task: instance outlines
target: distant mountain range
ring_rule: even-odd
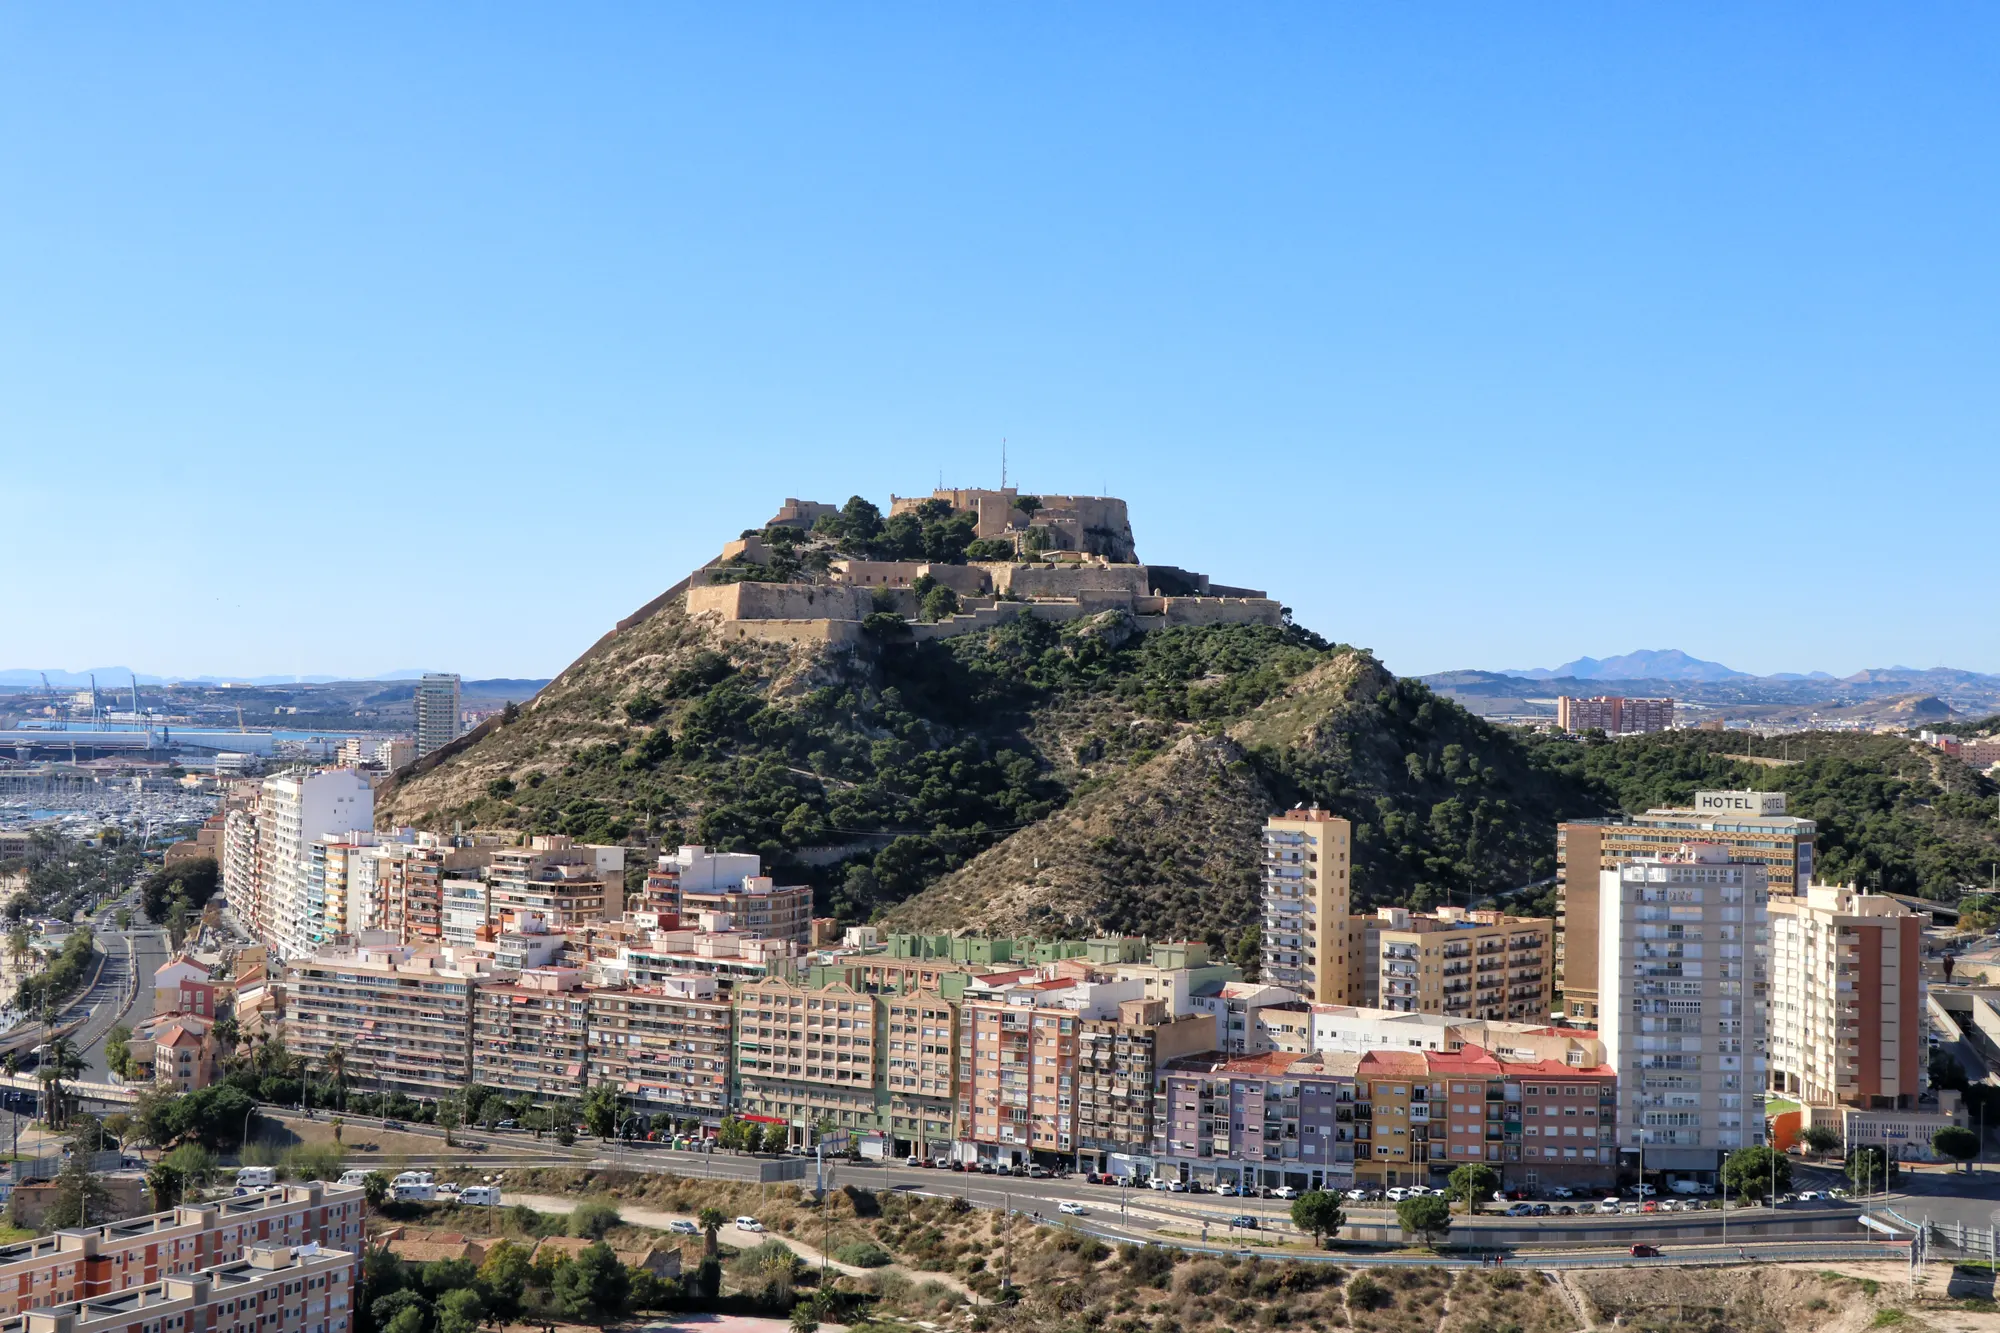
[[[1675,696],[1700,715],[1725,717],[1755,724],[1888,723],[1897,725],[2000,713],[2000,676],[1951,668],[1917,669],[1903,666],[1869,669],[1840,678],[1824,671],[1754,675],[1674,649],[1637,651],[1602,659],[1582,657],[1553,668],[1450,671],[1423,677],[1424,683],[1483,715],[1513,718],[1553,714],[1552,696],[1610,693],[1632,696]]]
[[[1586,681],[1656,681],[1718,683],[1727,681],[1838,682],[1853,684],[1894,684],[1929,685],[1941,683],[2000,682],[2000,677],[1952,668],[1921,669],[1902,666],[1867,669],[1842,678],[1825,671],[1772,673],[1763,677],[1690,655],[1680,649],[1640,650],[1602,659],[1584,656],[1553,668],[1502,669],[1481,674],[1535,681],[1569,680]]]

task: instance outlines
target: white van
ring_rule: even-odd
[[[246,1189],[274,1187],[276,1183],[276,1172],[273,1167],[252,1167],[239,1168],[235,1183],[238,1188]]]
[[[344,1187],[364,1186],[368,1172],[364,1170],[346,1170],[339,1179],[338,1185]]]
[[[489,1186],[469,1186],[461,1190],[458,1196],[458,1202],[462,1205],[500,1207],[502,1202],[502,1192],[499,1187]]]
[[[399,1183],[394,1185],[392,1193],[395,1201],[402,1202],[434,1202],[436,1195],[435,1185],[427,1182],[423,1183]]]
[[[395,1176],[391,1182],[393,1187],[398,1187],[408,1185],[434,1185],[435,1179],[433,1173],[426,1171],[406,1171]]]

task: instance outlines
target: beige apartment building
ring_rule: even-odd
[[[1267,820],[1263,835],[1263,879],[1261,935],[1263,979],[1295,991],[1311,1002],[1351,1004],[1348,923],[1351,902],[1350,821],[1315,808],[1293,810]]]
[[[885,1043],[882,1000],[845,980],[815,987],[782,979],[741,982],[734,988],[738,1101],[742,1112],[785,1121],[794,1127],[800,1142],[811,1142],[811,1130],[823,1124],[858,1135],[883,1131],[886,1096],[877,1096]]]
[[[581,973],[575,968],[549,967],[526,970],[511,978],[489,980],[473,988],[472,1047],[473,1079],[507,1092],[525,1092],[553,1098],[572,1097],[583,1092],[588,1061],[589,994],[581,988]]]
[[[1112,1156],[1148,1157],[1156,1137],[1164,1137],[1167,1115],[1161,1074],[1168,1062],[1214,1049],[1215,1027],[1211,1017],[1193,1012],[1174,1017],[1162,998],[1121,1000],[1115,1017],[1085,1018],[1080,1023],[1077,1049],[1075,1143],[1080,1170],[1110,1170]]]
[[[1508,916],[1499,912],[1444,908],[1427,916],[1387,907],[1365,921],[1357,961],[1365,971],[1359,991],[1381,1008],[1394,1011],[1434,1013],[1456,1018],[1514,1021],[1545,1021],[1553,1002],[1554,922],[1548,919]]]
[[[1697,791],[1692,807],[1658,808],[1618,821],[1575,821],[1557,825],[1558,891],[1556,982],[1566,1022],[1592,1023],[1598,1020],[1598,890],[1601,874],[1631,860],[1676,854],[1684,843],[1722,845],[1733,859],[1763,864],[1772,898],[1790,897],[1813,879],[1816,827],[1814,820],[1786,815],[1784,792]]]
[[[611,1082],[641,1110],[717,1122],[727,1113],[732,1033],[732,1003],[713,977],[676,977],[653,984],[588,990],[588,1041],[593,1084]]]
[[[624,912],[624,847],[577,844],[565,835],[537,835],[527,847],[493,848],[487,870],[489,911],[494,921],[532,916],[545,922],[550,930],[564,931],[613,919]]]
[[[497,978],[476,955],[457,950],[417,949],[403,945],[366,943],[354,946],[329,946],[287,965],[288,1007],[285,1036],[289,1050],[315,1068],[323,1067],[327,1053],[337,1046],[346,1053],[348,1074],[358,1082],[412,1095],[456,1095],[471,1075],[471,1034],[476,989]]]
[[[1922,975],[1922,918],[1889,896],[1858,893],[1853,889],[1813,885],[1803,897],[1770,898],[1771,957],[1769,1090],[1811,1106],[1844,1106],[1875,1110],[1913,1110],[1924,1084],[1926,1053],[1925,987]]]
[[[895,1153],[934,1158],[948,1153],[953,1142],[959,1005],[934,989],[907,989],[883,994],[886,1028],[885,1077],[889,1103],[889,1128]]]

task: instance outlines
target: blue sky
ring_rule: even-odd
[[[2000,12],[1989,6],[505,6],[40,6],[0,8],[0,667],[129,665],[161,673],[370,672],[417,666],[508,676],[546,674],[789,495],[831,500],[997,481],[1002,438],[1023,488],[1127,496],[1142,556],[1269,589],[1329,637],[1375,648],[1396,671],[1535,664],[1670,645],[1753,672],[1944,664],[2000,671],[1994,552]]]

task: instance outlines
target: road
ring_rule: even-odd
[[[107,959],[98,982],[83,998],[91,1005],[91,1016],[72,1038],[87,1063],[86,1081],[109,1081],[103,1038],[114,1025],[133,1026],[153,1013],[152,975],[167,959],[168,943],[165,931],[135,928],[128,936],[107,925],[97,935]]]

